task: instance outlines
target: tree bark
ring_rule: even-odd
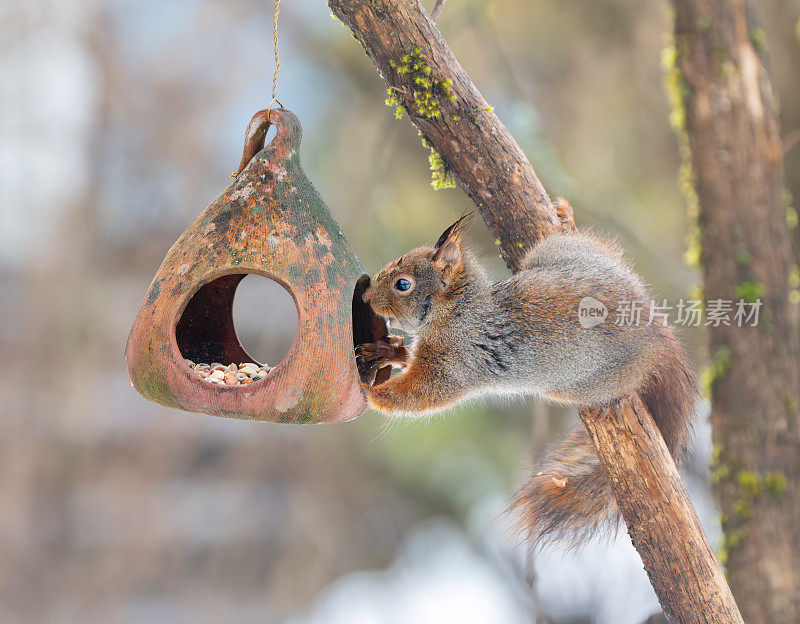
[[[416,0],[328,0],[332,13],[349,26],[386,81],[390,93],[396,93],[408,115],[479,209],[488,228],[496,238],[509,268],[517,271],[526,252],[542,238],[559,230],[557,215],[527,158],[456,60],[434,22]],[[584,410],[580,413],[609,476],[613,492],[663,608],[672,622],[721,624],[742,621],[733,598],[694,513],[675,466],[649,413],[637,397],[601,414]],[[431,107],[424,84],[417,83],[418,71],[408,71],[408,59],[441,88],[432,90],[437,104]]]
[[[722,508],[728,579],[749,623],[800,622],[800,372],[798,368],[797,306],[790,303],[789,276],[794,262],[783,197],[783,157],[775,101],[766,64],[765,35],[758,21],[758,2],[746,0],[676,0],[675,39],[677,65],[699,210],[701,255],[706,301],[761,297],[763,301],[758,327],[738,327],[736,323],[709,328],[710,354],[716,373],[712,388],[712,422],[715,451],[714,490]]]

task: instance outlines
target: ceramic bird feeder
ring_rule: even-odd
[[[258,112],[249,126],[241,174],[187,229],[169,251],[148,289],[130,334],[125,353],[132,384],[144,397],[166,406],[233,418],[292,423],[341,422],[357,417],[367,409],[354,356],[354,346],[386,336],[386,326],[360,298],[369,281],[353,249],[301,167],[298,153],[302,130],[297,116],[285,109]],[[244,385],[223,386],[201,379],[185,361],[231,363],[256,362],[239,343],[233,321],[232,308],[236,287],[247,274],[257,274],[278,282],[291,294],[298,312],[298,329],[286,356],[263,379]],[[277,127],[276,137],[262,149],[267,124]],[[388,377],[388,369],[381,370],[376,384]],[[264,312],[263,325],[270,326],[269,311]]]

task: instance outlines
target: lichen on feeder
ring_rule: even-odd
[[[128,340],[126,359],[133,386],[145,397],[166,406],[230,417],[277,422],[333,422],[351,420],[365,411],[366,405],[354,357],[354,346],[385,336],[386,326],[359,297],[369,280],[350,244],[301,167],[298,152],[302,130],[297,116],[284,109],[258,112],[249,125],[243,161],[237,179],[199,215],[170,249],[146,294]],[[231,311],[237,286],[248,273],[264,276],[281,284],[293,298],[298,314],[298,330],[287,354],[264,378],[246,385],[224,386],[204,382],[185,361],[230,363],[255,362],[238,341]],[[262,149],[267,125],[276,126],[276,137]],[[266,312],[262,323],[269,326],[269,316]],[[377,379],[389,376],[386,368]]]

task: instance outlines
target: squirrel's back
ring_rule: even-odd
[[[545,359],[552,385],[545,394],[555,399],[565,399],[583,406],[600,406],[637,392],[649,409],[671,453],[678,460],[684,448],[697,396],[695,378],[688,356],[672,330],[659,316],[652,314],[650,292],[623,259],[617,246],[586,234],[561,234],[546,238],[528,254],[526,269],[497,285],[512,298],[523,302],[524,314],[529,314],[542,341],[553,345]],[[538,464],[512,505],[521,513],[521,523],[537,544],[557,537],[579,542],[617,514],[615,503],[606,479],[584,427],[578,426]]]
[[[552,398],[582,405],[602,405],[627,395],[643,386],[655,369],[664,344],[662,320],[650,318],[651,302],[646,286],[624,261],[615,244],[584,234],[557,234],[549,237],[537,245],[528,255],[523,270],[494,284],[492,294],[496,304],[491,313],[501,315],[519,348],[507,376],[510,384],[527,384],[536,392]]]

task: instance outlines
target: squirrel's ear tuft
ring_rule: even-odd
[[[476,210],[474,209],[468,213],[464,214],[455,222],[446,229],[438,239],[434,245],[434,249],[439,250],[449,238],[460,237],[474,224],[477,219],[475,215]]]
[[[441,275],[443,283],[447,284],[454,271],[462,262],[462,253],[461,244],[464,233],[470,228],[475,221],[474,210],[458,219],[457,221],[447,228],[439,238],[434,246],[435,250],[432,260],[434,264],[441,270]]]
[[[447,240],[452,231],[458,223],[458,220],[457,222],[448,227],[442,234],[438,239],[434,245],[434,249],[439,250],[442,246]]]

